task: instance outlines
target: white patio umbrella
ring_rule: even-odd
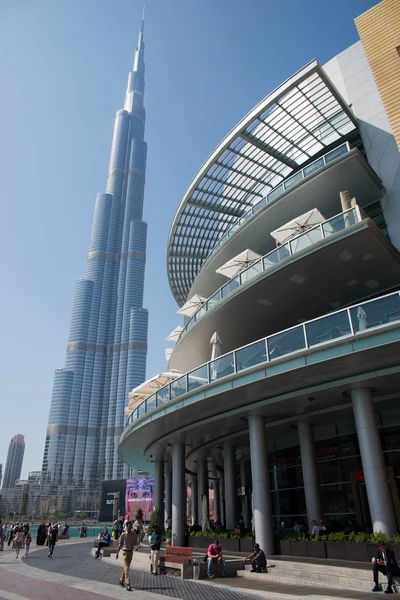
[[[183,329],[183,326],[178,325],[165,339],[168,341],[177,342]]]
[[[202,497],[202,530],[205,531],[210,529],[209,517],[208,510],[208,500],[206,495],[204,494]]]
[[[248,267],[261,258],[263,256],[249,249],[247,249],[231,259],[226,263],[217,269],[216,272],[225,276],[229,279],[231,279],[236,276],[239,272]]]
[[[312,227],[326,220],[319,211],[319,210],[315,208],[299,216],[271,232],[271,236],[275,238],[279,244],[283,244],[298,235],[305,232]]]
[[[177,312],[178,314],[182,314],[186,316],[191,316],[203,305],[206,300],[206,298],[200,295],[196,294],[190,298]]]
[[[212,346],[211,356],[211,360],[213,360],[220,356],[221,356],[222,352],[221,351],[221,347],[222,345],[221,340],[217,332],[214,332],[210,341],[210,343]]]
[[[166,362],[168,363],[170,359],[174,349],[172,348],[166,348],[165,350],[165,354]]]
[[[360,331],[366,330],[368,326],[367,321],[367,314],[361,306],[359,306],[357,310],[358,328],[359,332]]]
[[[161,388],[182,375],[181,371],[172,370],[171,371],[160,373],[147,380],[132,390],[128,396],[128,406],[126,410],[126,414],[130,414],[141,402]]]

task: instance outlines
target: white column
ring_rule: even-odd
[[[246,530],[250,528],[249,514],[248,507],[248,500],[247,495],[241,495],[242,516],[244,521],[245,526]],[[244,488],[246,491],[246,483],[245,464],[244,460],[241,460],[240,465],[240,480],[241,488]]]
[[[219,476],[220,484],[220,520],[223,525],[226,526],[225,505],[225,488],[224,473],[221,473],[220,478]]]
[[[213,479],[214,497],[214,521],[216,521],[220,520],[220,504],[221,500],[220,489],[220,482],[219,477],[215,479]]]
[[[388,478],[373,406],[371,389],[366,388],[357,388],[350,391],[352,402],[359,446],[371,518],[374,532],[382,531],[391,537],[396,531],[396,522],[388,482]]]
[[[160,517],[162,521],[164,514],[164,460],[155,459],[155,470],[154,493],[154,507],[160,509]]]
[[[225,486],[225,503],[226,521],[225,525],[227,530],[234,530],[237,522],[236,517],[236,501],[237,497],[236,482],[235,447],[229,442],[224,443],[224,464]]]
[[[198,524],[198,521],[199,517],[198,512],[198,481],[197,477],[193,476],[191,480],[192,502],[192,520],[193,524],[196,520]]]
[[[198,511],[200,519],[200,523],[203,528],[203,496],[205,496],[207,500],[207,518],[209,518],[209,489],[208,468],[208,464],[206,459],[200,459],[198,462]]]
[[[308,526],[311,532],[311,524],[314,519],[317,521],[323,517],[321,505],[320,490],[318,478],[317,464],[313,425],[308,422],[298,422],[298,430],[303,478],[306,506],[307,512]]]
[[[172,544],[176,546],[183,546],[185,542],[185,517],[186,501],[185,478],[185,447],[183,443],[175,443],[172,449]]]
[[[256,541],[267,555],[274,554],[272,511],[269,479],[268,460],[265,426],[264,418],[260,416],[250,416],[248,420],[249,424],[250,453],[251,459],[252,480],[253,494],[253,516]]]
[[[172,470],[170,461],[166,461],[165,464],[165,516],[164,521],[166,522],[168,518],[172,518]]]

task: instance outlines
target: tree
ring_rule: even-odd
[[[135,514],[135,518],[138,520],[143,520],[143,512],[141,508],[140,507],[136,510]]]
[[[151,534],[153,530],[154,525],[157,524],[158,528],[158,529],[161,534],[164,533],[163,521],[160,509],[157,507],[155,507],[152,512],[150,516],[150,520],[148,528],[148,534]]]

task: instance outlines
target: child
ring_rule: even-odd
[[[32,540],[31,535],[28,530],[25,536],[25,553],[23,557],[24,558],[28,558],[30,548],[30,544]]]

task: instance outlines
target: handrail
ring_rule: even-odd
[[[317,347],[323,347],[335,340],[354,336],[370,329],[378,329],[400,320],[400,290],[347,307],[273,334],[229,352],[190,371],[157,391],[136,407],[127,420],[126,426],[150,411],[162,405],[202,386],[265,363],[270,363],[299,351]]]
[[[331,234],[344,229],[352,225],[356,222],[362,221],[364,217],[358,206],[355,206],[326,220],[321,223],[309,228],[306,232],[301,233],[294,237],[289,241],[271,251],[253,263],[223,285],[198,308],[184,326],[178,339],[181,339],[203,313],[208,312],[209,308],[222,299],[232,290],[246,282],[257,274],[267,270],[284,258],[294,254],[301,249],[323,239]],[[329,224],[340,218],[343,217],[343,227],[336,227],[334,231],[329,231]],[[313,231],[320,231],[320,239],[314,240],[309,238]],[[309,243],[303,245],[299,249],[300,239],[306,240],[309,239]],[[272,260],[276,256],[279,260]],[[253,275],[249,276],[253,271]]]

